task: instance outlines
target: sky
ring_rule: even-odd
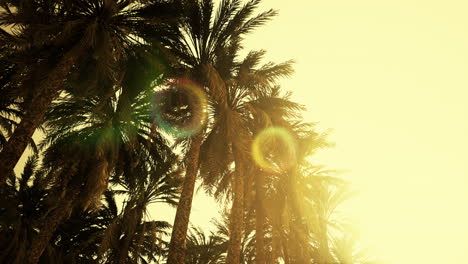
[[[468,28],[468,1],[390,0],[297,0],[292,1],[264,1],[262,9],[273,8],[279,10],[279,16],[248,38],[245,46],[251,49],[264,49],[268,51],[267,58],[277,62],[292,59],[296,60],[294,77],[282,82],[283,87],[294,92],[294,98],[307,106],[306,120],[317,122],[320,129],[333,129],[329,139],[337,145],[333,148],[319,152],[313,160],[332,169],[344,170],[342,177],[351,182],[361,193],[341,209],[356,220],[361,233],[362,243],[371,247],[372,254],[388,263],[405,264],[468,263],[468,213],[466,205],[468,198],[468,103]]]

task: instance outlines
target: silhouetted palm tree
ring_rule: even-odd
[[[178,63],[176,73],[179,77],[188,78],[202,86],[210,100],[216,101],[223,100],[224,91],[214,85],[206,73],[207,69],[214,69],[219,72],[221,77],[227,77],[231,76],[233,58],[227,56],[235,56],[240,49],[240,41],[244,35],[263,24],[277,13],[271,10],[252,17],[254,10],[259,6],[260,0],[251,0],[244,5],[238,0],[223,0],[219,5],[218,10],[214,13],[214,0],[205,0],[203,1],[184,1],[183,8],[185,16],[181,25],[172,31],[175,38],[171,38],[163,43],[171,48],[171,53],[176,56]],[[186,174],[179,204],[176,214],[171,240],[168,263],[184,263],[184,252],[195,183],[199,165],[200,146],[204,140],[203,127],[199,133],[190,137],[190,146],[186,152]]]
[[[170,226],[167,222],[155,221],[147,221],[147,207],[152,203],[163,203],[176,205],[180,184],[180,173],[176,170],[170,171],[150,171],[147,176],[138,178],[138,183],[132,183],[132,190],[125,182],[119,182],[119,191],[106,191],[104,204],[98,208],[82,211],[76,210],[72,212],[68,220],[58,224],[57,229],[47,244],[46,249],[38,261],[40,263],[99,263],[103,259],[110,263],[144,263],[148,260],[155,260],[156,256],[163,254],[162,247],[166,242],[160,240],[161,234],[165,234]],[[28,246],[37,236],[38,229],[41,233],[43,226],[40,221],[46,220],[57,211],[54,199],[58,198],[55,193],[50,171],[37,168],[37,155],[29,159],[19,180],[12,179],[1,192],[5,197],[0,200],[0,244],[4,250],[0,256],[1,263],[28,263]],[[114,193],[126,197],[123,208],[120,213],[114,198]]]
[[[253,162],[250,150],[253,140],[252,124],[259,121],[255,118],[265,119],[265,112],[262,108],[262,104],[268,105],[275,104],[284,111],[295,111],[301,107],[280,97],[275,93],[278,89],[275,85],[276,80],[281,77],[287,76],[292,73],[291,61],[281,64],[269,63],[259,67],[259,64],[265,53],[261,52],[250,52],[243,61],[233,63],[234,70],[232,78],[225,81],[214,71],[209,71],[210,80],[226,91],[223,99],[212,103],[214,120],[210,127],[210,132],[202,146],[202,153],[201,173],[204,178],[204,184],[211,188],[218,189],[218,193],[222,193],[231,188],[233,201],[231,215],[231,234],[227,262],[238,263],[240,258],[244,211],[244,197],[247,176],[252,174]]]
[[[27,67],[16,67],[12,80],[16,80],[9,89],[29,90],[28,106],[25,110],[24,115],[0,154],[0,182],[4,182],[13,169],[28,143],[35,130],[41,123],[47,110],[54,99],[58,97],[72,71],[78,72],[91,61],[99,75],[103,75],[111,82],[117,82],[119,78],[122,59],[139,47],[148,43],[144,41],[150,30],[158,31],[158,26],[162,26],[168,18],[174,19],[174,5],[167,1],[157,1],[134,3],[134,1],[119,0],[115,1],[104,0],[81,1],[77,0],[24,0],[20,1],[3,1],[0,17],[0,25],[12,26],[12,32],[1,31],[0,46],[9,45],[13,60],[21,60],[24,54],[33,54],[27,60]],[[112,84],[104,87],[113,90]],[[103,89],[102,85],[97,88]]]
[[[52,107],[47,116],[46,124],[48,132],[42,146],[47,148],[44,154],[45,165],[52,167],[55,172],[63,175],[57,184],[63,189],[62,197],[67,194],[67,200],[58,200],[60,210],[56,210],[57,215],[51,214],[37,238],[32,244],[30,251],[31,256],[38,258],[54,231],[70,210],[74,207],[87,208],[99,202],[101,194],[107,189],[107,184],[111,175],[120,178],[128,184],[134,185],[138,177],[146,177],[150,171],[167,171],[171,169],[175,158],[164,138],[153,128],[152,103],[155,93],[151,85],[151,79],[136,88],[128,84],[134,71],[141,71],[141,65],[131,71],[127,71],[119,91],[105,100],[98,96],[85,98],[69,95],[62,98]],[[142,73],[141,78],[149,77]]]
[[[99,249],[99,258],[102,263],[147,263],[147,261],[152,261],[157,262],[157,256],[164,254],[163,250],[167,242],[163,241],[161,237],[168,234],[167,231],[170,227],[169,223],[162,221],[157,221],[147,220],[149,216],[148,206],[155,203],[165,203],[175,206],[177,202],[180,184],[180,176],[178,171],[170,171],[166,173],[155,172],[149,176],[149,179],[142,179],[135,188],[130,188],[124,184],[119,186],[124,187],[124,191],[119,191],[120,194],[127,194],[127,198],[124,202],[124,206],[120,214],[115,216],[113,220],[108,226],[103,237],[102,243]]]
[[[207,236],[204,231],[199,228],[192,228],[192,229],[187,239],[187,244],[185,264],[220,264],[224,263],[225,259],[225,253],[227,250],[227,240],[212,231]]]
[[[29,158],[25,165],[22,173],[18,178],[14,176],[10,177],[5,186],[0,191],[0,246],[2,250],[0,254],[0,263],[24,263],[27,253],[28,244],[37,232],[36,230],[40,225],[41,218],[47,211],[51,202],[49,198],[49,184],[47,180],[47,176],[38,168],[38,156],[36,155]]]
[[[383,262],[378,260],[372,258],[368,250],[368,249],[360,247],[358,242],[358,237],[356,233],[350,230],[345,230],[344,234],[337,238],[333,239],[332,248],[332,254],[334,258],[334,264],[379,264]]]
[[[95,264],[99,263],[98,255],[101,244],[106,230],[118,215],[118,207],[114,195],[114,191],[110,190],[105,193],[100,207],[96,210],[74,211],[68,220],[61,224],[52,238],[49,247],[53,250],[46,250],[38,263],[44,263],[44,259],[54,259],[55,263],[89,263]]]
[[[330,247],[332,234],[343,231],[343,227],[347,225],[346,219],[336,213],[336,208],[353,194],[348,189],[348,184],[341,179],[330,176],[330,172],[314,168],[313,169],[297,172],[296,176],[291,177],[292,172],[278,177],[268,177],[271,186],[266,193],[266,213],[268,218],[267,225],[271,226],[270,233],[273,251],[280,252],[274,258],[281,258],[287,263],[313,263],[333,263],[332,251]],[[288,179],[295,179],[289,184]],[[293,189],[289,187],[292,183]]]
[[[0,151],[7,142],[9,138],[17,126],[24,112],[24,102],[23,98],[26,97],[21,90],[10,87],[15,84],[14,83],[13,77],[15,70],[18,66],[13,62],[8,54],[0,54],[0,94],[2,95],[0,98]],[[38,151],[32,138],[29,142],[29,146],[36,152]],[[2,31],[0,28],[0,36]]]

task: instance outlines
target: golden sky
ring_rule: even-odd
[[[278,9],[281,15],[248,38],[246,46],[251,49],[266,49],[271,60],[280,61],[292,58],[296,60],[296,74],[289,80],[283,82],[285,88],[294,90],[296,99],[308,106],[307,120],[319,122],[320,129],[332,128],[331,141],[336,142],[336,147],[319,153],[316,160],[330,168],[348,170],[342,176],[363,192],[344,207],[345,211],[358,220],[364,244],[375,247],[373,254],[394,264],[413,264],[468,263],[468,191],[468,85],[468,1],[456,0],[435,1],[427,0],[292,0],[288,1],[266,0],[262,6]]]

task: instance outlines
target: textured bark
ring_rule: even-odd
[[[31,245],[27,253],[26,264],[37,264],[43,252],[47,246],[49,244],[50,240],[60,224],[70,215],[72,208],[74,202],[78,196],[80,191],[80,184],[76,182],[70,190],[66,198],[60,200],[60,205],[52,211],[51,215],[46,218],[42,227],[38,235],[32,240]]]
[[[31,102],[32,103],[24,114],[19,124],[14,131],[11,137],[5,145],[0,154],[0,185],[4,183],[9,175],[11,175],[15,166],[26,148],[36,129],[41,123],[47,110],[55,98],[59,96],[60,90],[64,82],[82,51],[82,47],[77,47],[68,52],[60,61],[48,75],[47,77],[40,82],[36,93]]]
[[[234,192],[234,196],[233,203],[231,211],[230,220],[230,239],[228,245],[228,252],[227,257],[226,264],[240,264],[241,244],[242,233],[244,226],[244,171],[240,157],[235,157],[236,161],[236,171],[235,176],[233,180]]]
[[[261,172],[259,172],[256,178],[256,185],[255,183],[256,191],[255,203],[256,211],[256,230],[255,234],[256,244],[256,264],[266,264],[265,243],[264,233],[265,223],[264,198],[265,197],[264,188],[264,174]]]
[[[187,162],[184,182],[176,213],[169,248],[169,253],[167,263],[174,264],[184,264],[185,253],[186,249],[186,240],[193,198],[199,162],[200,147],[202,142],[202,135],[198,134],[192,139],[192,143],[190,149],[187,154]]]

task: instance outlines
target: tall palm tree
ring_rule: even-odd
[[[267,263],[271,262],[273,258],[267,250],[268,245],[266,241],[267,232],[270,224],[279,219],[277,218],[267,219],[268,213],[266,206],[267,195],[271,195],[271,190],[280,187],[279,190],[287,186],[285,180],[278,185],[274,184],[280,179],[287,179],[286,174],[294,168],[299,160],[298,155],[299,137],[305,137],[303,129],[307,135],[310,133],[307,124],[303,124],[295,120],[304,108],[300,105],[291,101],[288,94],[282,97],[279,94],[279,90],[276,88],[268,92],[258,95],[251,103],[256,110],[252,115],[251,129],[253,136],[260,137],[264,132],[273,131],[271,135],[266,134],[263,146],[259,146],[264,161],[253,164],[252,180],[254,196],[256,231],[255,229],[256,251],[256,263]],[[282,203],[275,203],[276,206]],[[259,164],[265,162],[269,164]]]
[[[207,75],[207,69],[214,69],[219,72],[221,76],[230,76],[232,69],[232,58],[227,57],[235,54],[241,49],[240,42],[242,37],[272,18],[277,13],[271,10],[253,17],[253,13],[258,6],[261,0],[252,0],[243,5],[240,0],[224,0],[220,2],[218,9],[214,11],[214,0],[204,0],[202,1],[183,1],[184,19],[179,27],[174,27],[172,31],[174,38],[168,38],[163,44],[171,47],[171,51],[179,62],[176,67],[176,77],[188,78],[202,86],[209,99],[215,101],[223,100],[223,90],[213,84]],[[186,170],[185,178],[180,200],[175,217],[169,252],[168,263],[184,264],[184,253],[186,246],[186,239],[195,184],[199,166],[200,147],[205,137],[203,127],[198,134],[194,134],[189,138],[190,146],[187,151],[185,164]],[[229,49],[230,53],[225,53]]]
[[[345,231],[344,227],[349,225],[347,218],[340,216],[337,208],[343,203],[352,197],[356,193],[351,191],[347,182],[339,178],[331,176],[331,172],[317,168],[310,168],[304,172],[309,174],[301,177],[297,180],[302,183],[298,189],[304,196],[303,206],[308,209],[304,215],[309,225],[309,229],[314,231],[315,243],[317,247],[318,263],[328,263],[332,261],[332,251],[330,248],[332,234]]]
[[[234,68],[232,77],[224,82],[216,71],[211,71],[210,79],[226,91],[222,100],[213,102],[213,110],[215,118],[210,128],[210,132],[202,146],[202,154],[201,172],[204,179],[204,184],[211,188],[218,189],[218,193],[222,193],[231,188],[233,203],[230,217],[231,221],[230,240],[228,251],[227,263],[239,263],[240,259],[242,232],[244,225],[244,207],[245,186],[249,184],[247,176],[252,174],[253,163],[250,152],[253,139],[252,123],[256,122],[255,118],[264,118],[261,104],[275,104],[291,111],[297,110],[300,106],[277,96],[278,87],[274,85],[278,78],[290,75],[292,71],[291,62],[277,64],[269,63],[259,67],[259,63],[266,52],[259,52],[251,52],[240,62],[233,61]],[[220,145],[219,142],[226,142]]]
[[[10,42],[11,52],[16,59],[20,59],[24,53],[39,54],[31,58],[27,58],[27,67],[17,67],[15,74],[15,83],[11,86],[15,89],[29,90],[31,95],[28,99],[29,106],[25,111],[20,122],[0,153],[0,183],[4,181],[12,171],[27,145],[35,130],[41,123],[47,110],[54,99],[58,97],[72,71],[79,71],[83,69],[81,64],[87,60],[93,60],[100,75],[106,75],[111,82],[116,82],[119,78],[119,66],[124,58],[137,47],[147,44],[144,40],[148,36],[147,32],[151,30],[157,32],[160,25],[164,24],[165,20],[174,18],[174,5],[169,1],[136,2],[124,0],[94,0],[90,1],[68,0],[24,0],[20,1],[3,1],[0,17],[0,25],[13,27],[12,33],[2,30],[1,47]],[[114,86],[110,85],[105,88],[112,89]],[[36,70],[42,73],[38,76]]]
[[[339,178],[330,176],[330,172],[316,167],[307,167],[309,168],[288,172],[287,174],[275,176],[271,175],[267,178],[271,187],[267,190],[265,198],[266,211],[269,236],[273,237],[271,248],[279,253],[273,259],[282,258],[285,263],[323,263],[333,263],[333,253],[330,247],[332,234],[342,232],[347,224],[346,219],[337,214],[336,208],[354,194],[348,190],[349,185]],[[297,174],[292,177],[292,173]]]
[[[256,165],[253,180],[255,189],[256,245],[256,262],[261,263],[270,263],[281,257],[287,263],[295,262],[306,263],[312,259],[312,254],[303,255],[308,251],[310,241],[309,232],[304,226],[303,195],[296,190],[303,185],[297,183],[300,168],[308,164],[307,158],[318,149],[327,145],[323,135],[316,133],[311,125],[300,121],[300,113],[303,109],[298,105],[283,99],[274,104],[261,98],[255,102],[256,106],[255,118],[251,124],[253,125],[252,132],[260,136],[263,130],[277,132],[266,138],[261,150],[264,157],[261,166]],[[276,99],[270,95],[270,100]],[[290,242],[289,237],[294,237]]]
[[[88,98],[70,94],[64,97],[52,106],[47,116],[45,126],[49,129],[42,145],[47,148],[44,154],[44,161],[57,175],[65,174],[58,178],[57,186],[61,186],[61,196],[68,195],[67,199],[59,200],[58,207],[45,219],[43,228],[32,244],[29,252],[32,263],[38,259],[57,227],[67,216],[73,208],[80,208],[85,209],[99,202],[101,194],[106,190],[110,176],[122,178],[129,184],[135,185],[138,175],[147,175],[149,171],[165,171],[169,170],[175,157],[164,138],[153,128],[152,103],[155,92],[150,84],[154,82],[154,78],[146,78],[154,71],[141,69],[147,64],[138,64],[139,66],[127,71],[118,92],[104,100],[99,96]],[[135,72],[139,72],[141,77],[148,80],[135,86],[131,81],[134,77]]]

